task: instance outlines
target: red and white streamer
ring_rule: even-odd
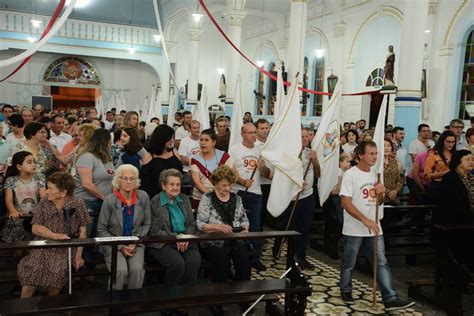
[[[274,81],[277,81],[277,77],[272,74],[268,71],[263,68],[258,66],[235,45],[226,34],[214,18],[208,9],[203,0],[198,0],[201,6],[206,14],[227,42],[237,52],[248,62],[261,72],[270,78]],[[332,94],[329,92],[318,91],[301,87],[297,88],[301,91],[312,94],[323,95],[329,96]],[[364,91],[356,93],[343,93],[342,96],[358,96],[370,94],[380,91],[380,89],[374,89],[372,90]],[[284,86],[291,86],[291,82],[283,81]]]
[[[22,61],[9,75],[1,80],[0,81],[1,82],[5,81],[16,73],[28,62],[32,55],[38,51],[59,29],[64,23],[67,19],[71,13],[74,7],[76,0],[72,0],[68,7],[63,14],[57,24],[58,17],[65,5],[66,0],[61,0],[56,8],[52,17],[42,34],[38,42],[32,45],[29,49],[18,55],[11,58],[0,61],[0,68],[13,64],[17,62]]]

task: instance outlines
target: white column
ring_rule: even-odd
[[[189,32],[190,37],[189,46],[189,65],[188,70],[189,68],[188,87],[188,94],[187,98],[189,102],[194,102],[198,101],[198,80],[199,58],[199,48],[200,38],[203,32],[201,28],[191,28]]]
[[[423,65],[424,47],[426,40],[425,32],[428,18],[428,0],[419,0],[415,1],[409,0],[404,0],[403,7],[403,15],[402,36],[400,52],[400,56],[398,56],[399,66],[399,79],[395,78],[395,83],[398,87],[397,96],[395,100],[395,125],[404,126],[407,135],[406,144],[417,137],[417,126],[420,121],[421,91],[420,90]]]
[[[225,12],[224,15],[228,22],[228,36],[233,43],[240,49],[241,43],[241,39],[242,21],[247,14],[244,9],[247,0],[227,0],[227,4],[229,11]],[[227,69],[224,69],[224,73],[226,78],[226,100],[233,101],[234,97],[234,91],[238,74],[241,75],[240,70],[240,61],[241,57],[233,48],[229,46],[228,51]]]
[[[342,78],[343,64],[344,42],[344,38],[345,30],[347,25],[341,20],[339,23],[335,24],[333,29],[335,38],[334,44],[331,48],[332,56],[331,62],[331,66],[333,70],[333,73],[341,79]]]
[[[304,61],[305,39],[306,35],[307,13],[308,0],[291,0],[290,28],[289,35],[289,39],[286,65],[288,74],[288,81],[292,81],[299,71],[299,81],[302,82]]]

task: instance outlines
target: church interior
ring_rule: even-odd
[[[219,122],[219,117],[228,116],[232,125],[235,104],[239,103],[241,113],[249,112],[254,122],[262,118],[271,125],[281,119],[279,93],[290,93],[290,82],[302,87],[297,94],[302,127],[317,128],[330,105],[336,85],[342,88],[338,113],[341,124],[364,121],[373,134],[381,106],[386,103],[385,126],[402,126],[405,132],[404,147],[419,137],[421,123],[442,134],[457,119],[467,128],[474,126],[474,0],[0,0],[0,106],[11,104],[15,110],[39,104],[56,115],[89,111],[101,105],[100,115],[113,110],[144,114],[152,100],[159,99],[161,123],[186,111],[195,113],[194,109],[203,104],[212,122]],[[357,258],[352,282],[355,304],[349,304],[340,297],[339,280],[344,245],[338,224],[326,207],[317,203],[310,224],[307,261],[314,268],[287,272],[295,248],[285,245],[277,259],[271,248],[275,221],[268,213],[262,214],[263,233],[260,259],[266,270],[252,269],[251,282],[273,279],[276,283],[228,288],[210,282],[213,267],[208,269],[203,258],[198,278],[201,283],[177,287],[173,292],[163,281],[163,269],[148,263],[151,259],[145,255],[146,274],[141,294],[108,294],[111,282],[104,259],[94,262],[95,270],[72,272],[72,293],[65,285],[62,302],[49,297],[41,304],[46,292],[38,292],[28,304],[21,303],[16,267],[18,261],[11,244],[0,242],[0,301],[0,315],[45,313],[85,315],[185,315],[320,315],[474,315],[474,272],[447,261],[431,222],[431,204],[412,206],[414,198],[404,183],[396,203],[384,206],[385,252],[399,298],[417,304],[392,312],[384,308],[383,293],[373,294],[373,269],[361,252]],[[425,223],[413,223],[411,213],[426,212]],[[9,216],[1,213],[0,228],[5,225]],[[212,309],[213,305],[222,305],[224,313]],[[465,251],[472,252],[470,244],[464,243]],[[473,196],[474,187],[468,187],[468,195]],[[280,89],[278,78],[287,82]],[[291,275],[291,281],[277,283]],[[245,312],[260,297],[260,302]],[[288,138],[280,146],[292,143]],[[79,241],[71,249],[83,246]],[[61,14],[54,15],[61,4]]]

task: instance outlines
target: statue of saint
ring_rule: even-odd
[[[394,73],[395,55],[393,51],[393,47],[391,44],[388,48],[388,52],[384,69],[385,76],[384,79],[384,85],[395,85],[394,82]]]
[[[220,94],[219,99],[222,99],[226,97],[226,80],[224,74],[222,74],[220,79],[219,86],[219,90]]]
[[[185,109],[186,103],[186,94],[184,86],[179,89],[178,102],[178,110],[182,110]]]

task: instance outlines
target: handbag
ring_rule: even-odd
[[[2,241],[7,242],[12,242],[26,240],[31,240],[32,236],[31,237],[31,233],[27,232],[23,224],[23,220],[18,220],[8,219],[5,224],[3,228],[1,233],[2,237]]]

